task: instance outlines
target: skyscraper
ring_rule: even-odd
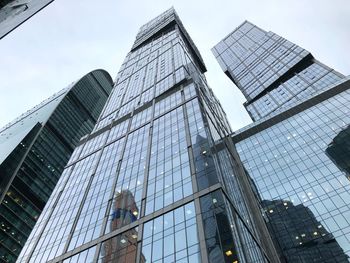
[[[266,32],[249,22],[245,22],[212,49],[225,72],[240,89],[248,100],[244,105],[255,122],[232,134],[232,138],[247,175],[250,178],[271,233],[278,247],[282,261],[291,262],[349,262],[350,250],[350,184],[347,178],[349,159],[346,139],[350,118],[350,79],[314,59],[309,52],[271,32]]]
[[[244,105],[253,120],[258,120],[261,118],[289,108],[295,105],[306,98],[312,97],[314,93],[322,92],[344,77],[342,74],[328,67],[315,59],[311,53],[295,44],[272,32],[267,32],[247,21],[246,21],[237,28],[216,45],[212,50],[219,63],[223,70],[241,91],[247,100]]]
[[[329,144],[327,150],[326,148],[326,152],[329,157],[338,167],[338,168],[344,172],[346,177],[350,180],[350,157],[349,159],[350,153],[350,126],[347,126],[337,134]]]
[[[0,231],[0,262],[14,262],[19,254],[56,184],[75,147],[81,138],[92,130],[112,88],[112,80],[108,73],[102,70],[95,70],[86,75],[65,89],[55,94],[32,109],[28,111],[0,130]]]
[[[0,3],[0,39],[7,35],[9,33],[27,20],[48,5],[54,1],[52,0],[2,0]]]
[[[224,111],[207,84],[204,74],[206,68],[198,51],[173,7],[141,27],[136,39],[117,76],[112,93],[92,133],[80,142],[64,171],[58,184],[19,258],[19,262],[163,262],[279,262],[271,240],[248,181],[242,175],[242,168],[233,157],[232,141],[228,137],[231,133]]]

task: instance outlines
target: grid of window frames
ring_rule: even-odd
[[[12,151],[10,158],[0,164],[0,172],[2,179],[0,185],[0,192],[6,191],[4,199],[0,201],[0,224],[1,228],[0,235],[0,240],[5,240],[0,247],[0,262],[14,262],[19,254],[61,175],[64,168],[80,138],[85,134],[90,132],[94,126],[112,88],[111,79],[106,71],[98,70],[90,73],[68,87],[27,112],[5,127],[0,132],[0,142],[3,154],[8,150]],[[27,129],[31,129],[24,140],[18,142],[21,133],[25,132]],[[17,150],[13,151],[8,145],[9,140],[11,145],[17,144],[23,152]],[[27,136],[32,134],[36,130],[35,136]]]
[[[184,117],[182,107],[179,107],[172,111],[155,120],[153,126],[151,153],[148,180],[147,185],[146,214],[149,214],[173,203],[191,194],[192,194],[192,184],[189,163],[189,158],[187,148],[186,136],[184,126]]]
[[[250,247],[244,254],[246,256],[239,258],[243,262],[265,262],[265,257],[259,251],[259,244],[253,236],[257,237],[258,231],[254,224],[254,220],[251,216],[249,209],[244,201],[245,196],[240,182],[237,177],[237,173],[234,168],[233,160],[231,155],[226,147],[222,148],[218,146],[224,143],[222,140],[218,139],[210,143],[211,140],[202,145],[194,154],[196,162],[196,171],[202,171],[204,169],[206,176],[197,177],[199,181],[205,179],[204,183],[210,185],[217,181],[221,181],[228,196],[224,198],[222,194],[216,194],[212,202],[216,204],[218,199],[225,199],[226,206],[222,205],[230,212],[223,212],[229,216],[231,221],[232,234],[234,235],[234,246],[238,248],[243,247]],[[208,98],[204,94],[206,92],[199,92],[204,96],[202,102],[204,102],[202,111],[209,115],[208,122],[208,128],[212,134],[217,134],[217,138],[226,137],[225,129],[222,130],[218,127],[222,127],[221,119],[213,116],[219,113],[210,109],[216,103],[206,103],[213,100]],[[215,247],[223,252],[225,251],[219,243]],[[215,262],[223,255],[211,258]],[[206,197],[206,202],[211,202],[209,197]],[[230,257],[226,258],[224,253],[224,259],[233,260]],[[213,232],[208,227],[209,235]],[[228,240],[220,240],[221,244]],[[235,226],[237,231],[232,231]],[[213,206],[209,207],[210,212]],[[201,210],[204,214],[205,209]],[[223,134],[221,137],[218,133]],[[220,230],[225,232],[228,230]],[[201,143],[206,142],[202,140]],[[214,179],[215,181],[209,182]],[[205,214],[202,216],[205,218]]]
[[[213,142],[211,132],[206,129],[206,115],[201,107],[201,100],[198,96],[199,90],[211,97],[215,96],[207,85],[200,65],[202,61],[193,53],[195,49],[175,14],[173,22],[153,36],[154,30],[159,30],[159,25],[150,26],[148,40],[138,46],[128,54],[117,76],[113,92],[103,111],[93,133],[76,149],[76,153],[66,169],[71,171],[66,181],[61,181],[61,194],[54,196],[51,209],[41,217],[43,231],[39,235],[38,244],[28,248],[28,252],[20,260],[32,262],[44,259],[53,259],[53,261],[76,262],[90,255],[99,262],[129,262],[162,262],[166,260],[173,262],[200,262],[209,252],[198,248],[205,247],[205,240],[198,238],[204,230],[199,228],[198,220],[202,220],[199,202],[198,191],[203,190],[203,195],[208,188],[219,182],[217,179],[209,180],[205,177],[215,177],[218,164],[216,154],[209,158],[202,151],[210,152],[210,146]],[[221,137],[231,133],[225,114],[217,100],[212,98],[209,110],[220,125],[214,128]],[[234,239],[235,246],[243,248],[236,252],[231,250],[232,256],[243,262],[248,262],[244,250],[252,236],[239,240]],[[51,234],[58,226],[62,227],[61,222],[68,222],[58,241]],[[73,210],[66,219],[57,219],[65,204]],[[251,253],[260,255],[264,263],[260,244],[255,246],[247,246]],[[65,194],[74,185],[77,198],[63,204],[71,195]],[[81,174],[80,170],[89,164],[91,171]],[[198,190],[199,180],[209,182]],[[225,262],[224,250],[220,250],[222,260],[217,262]],[[217,242],[223,242],[226,236],[219,236]],[[223,216],[228,216],[228,207]],[[52,238],[47,242],[41,241]]]
[[[347,166],[342,165],[349,162],[349,152],[343,149],[332,155],[329,149],[334,145],[334,141],[338,134],[344,136],[344,145],[346,141],[347,131],[350,121],[350,92],[347,90],[300,113],[278,123],[236,144],[239,155],[248,173],[253,180],[262,201],[261,203],[271,228],[278,242],[284,249],[284,255],[293,262],[309,261],[314,260],[321,262],[326,261],[331,257],[333,262],[347,262],[350,255],[350,208],[349,204],[350,198],[350,183],[348,177]]]
[[[73,249],[98,237],[99,237],[104,219],[105,219],[108,201],[115,176],[118,162],[121,156],[121,152],[124,139],[122,139],[110,144],[103,149],[103,152],[95,173],[86,198],[83,204],[82,210],[80,213],[79,218],[75,227],[72,238],[69,244],[68,251]]]
[[[210,263],[221,262],[266,262],[264,257],[259,250],[257,242],[253,239],[241,218],[237,218],[237,214],[232,211],[233,207],[225,196],[221,191],[217,190],[200,198],[200,204],[202,209],[204,229],[209,261]],[[250,247],[247,251],[243,253],[244,247]],[[238,254],[245,254],[245,257],[239,257]],[[242,242],[237,242],[236,240],[240,240]],[[224,232],[226,235],[222,236]]]
[[[144,224],[142,247],[142,257],[144,257],[145,262],[155,262],[153,263],[168,262],[195,263],[201,262],[199,247],[198,232],[197,228],[195,207],[193,202],[180,207],[152,220]]]
[[[56,206],[51,208],[54,210],[50,216],[51,220],[46,224],[44,228],[37,246],[43,248],[34,252],[29,262],[39,262],[37,261],[45,262],[52,259],[63,251],[65,244],[67,240],[81,201],[83,197],[82,193],[87,188],[92,172],[97,161],[98,160],[94,157],[100,153],[98,152],[84,159],[76,165],[70,175],[68,180],[65,185],[58,185],[61,189],[62,192],[59,196],[60,201]],[[41,221],[45,219],[41,217]],[[52,203],[52,206],[56,205]]]
[[[247,99],[245,106],[252,118],[256,121],[265,116],[269,116],[276,111],[281,111],[289,108],[295,105],[306,97],[311,97],[315,92],[327,89],[345,76],[324,65],[313,59],[309,52],[272,32],[267,32],[261,29],[249,22],[246,21],[237,28],[215,46],[212,50],[220,65],[224,71],[229,73],[238,87]]]
[[[258,119],[283,110],[289,108],[308,97],[315,94],[317,92],[325,90],[341,79],[339,75],[321,64],[315,63],[306,69],[297,74],[292,78],[290,78],[287,82],[282,84],[277,88],[266,94],[266,95],[247,105],[247,109]]]
[[[109,239],[103,242],[101,246],[100,252],[98,256],[98,263],[102,263],[125,262],[136,262],[137,258],[137,248],[138,228],[133,228]],[[144,258],[141,254],[141,260],[138,262],[145,262]]]

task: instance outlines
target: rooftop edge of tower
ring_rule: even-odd
[[[140,28],[133,45],[131,51],[135,50],[155,37],[160,34],[165,30],[174,25],[177,25],[184,38],[198,63],[199,66],[202,73],[206,72],[207,70],[203,60],[198,49],[187,32],[180,19],[174,7],[170,8],[150,21],[142,26]]]

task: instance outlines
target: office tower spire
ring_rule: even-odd
[[[224,112],[207,84],[203,74],[206,69],[200,55],[173,8],[171,8],[142,27],[116,78],[114,89],[92,133],[81,141],[75,151],[20,257],[20,262],[143,262],[269,262],[275,262],[274,249],[266,231],[251,190],[242,176],[233,157],[232,141],[225,139],[231,132]]]
[[[0,130],[0,253],[0,262],[14,262],[19,254],[45,205],[73,151],[82,136],[88,133],[92,130],[112,88],[112,79],[106,71],[96,70],[91,72],[69,86],[20,116]]]
[[[246,21],[237,28],[216,45],[212,50],[219,63],[223,70],[241,91],[247,100],[244,105],[253,120],[258,120],[266,116],[285,110],[310,97],[315,94],[323,91],[344,77],[342,74],[328,67],[315,59],[311,53],[295,44],[272,32],[267,32],[247,21]]]

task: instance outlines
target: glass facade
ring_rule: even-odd
[[[349,194],[350,150],[348,141],[349,129],[349,114],[350,86],[348,78],[319,62],[307,51],[274,33],[265,31],[246,21],[215,46],[212,50],[223,70],[241,91],[248,101],[244,104],[254,122],[231,135],[241,164],[257,199],[269,230],[272,235],[282,262],[350,262],[350,219]]]
[[[238,153],[248,174],[254,182],[267,223],[276,240],[280,247],[281,253],[287,262],[349,262],[350,250],[350,202],[349,162],[348,129],[350,121],[350,100],[349,81],[346,90],[296,114],[291,114],[286,118],[271,126],[254,132],[255,133],[242,140],[238,137],[250,129],[243,131],[234,136]]]
[[[0,238],[1,242],[0,251],[0,262],[14,262],[18,256],[56,184],[75,147],[82,136],[90,132],[94,126],[112,88],[112,80],[106,71],[97,70],[88,74],[67,88],[59,92],[27,112],[0,130],[0,145],[1,149],[0,170],[1,177],[0,182]]]
[[[140,262],[153,262],[157,263],[164,262],[190,262],[197,263],[201,262],[197,223],[194,202],[190,202],[184,206],[180,207],[150,221],[144,224],[144,228]]]
[[[259,235],[257,222],[263,222],[261,215],[254,217],[250,211],[258,204],[245,196],[249,193],[242,190],[248,185],[238,177],[231,151],[232,141],[226,138],[231,132],[224,111],[207,84],[204,76],[205,66],[198,51],[182,24],[175,10],[171,8],[142,27],[116,78],[113,90],[92,133],[83,138],[74,152],[19,258],[19,262],[158,262],[210,262],[214,263],[227,262],[271,262],[275,255],[266,249],[271,242],[269,235]]]
[[[247,101],[244,105],[253,120],[255,121],[266,116],[280,112],[294,106],[302,100],[311,96],[318,92],[326,90],[333,84],[344,78],[344,76],[314,59],[309,52],[272,32],[267,32],[261,29],[250,22],[246,21],[237,28],[214,47],[212,50],[221,67],[234,83],[241,90]]]
[[[52,0],[31,0],[33,1],[27,0],[2,0],[0,3],[0,39],[2,38],[28,19],[35,14],[48,5],[54,1]]]

